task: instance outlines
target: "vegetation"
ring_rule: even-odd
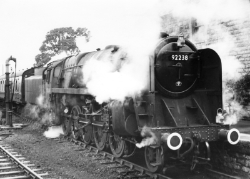
[[[75,30],[71,27],[65,27],[61,28],[57,28],[52,30],[48,32],[39,50],[40,50],[41,54],[36,55],[35,59],[37,64],[35,65],[39,66],[45,64],[52,59],[50,58],[60,53],[64,51],[69,55],[73,55],[79,53],[80,51],[75,42],[76,38],[81,36],[85,36],[87,42],[88,41],[89,41],[90,34],[88,30],[85,28],[78,28]]]
[[[236,99],[241,105],[246,106],[250,104],[250,75],[247,74],[243,76],[242,75],[241,79],[235,82],[233,81],[229,81],[227,82],[227,86],[231,87],[234,91],[236,95]]]

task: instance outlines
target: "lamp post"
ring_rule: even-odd
[[[9,70],[9,61],[13,60],[16,64],[16,59],[11,57],[9,57],[6,61],[6,74],[5,72],[6,76],[5,89],[5,95],[6,111],[6,125],[10,125],[8,126],[13,127],[12,120],[12,112],[10,108],[11,105],[9,104],[11,103],[10,98],[10,92],[11,88],[10,90],[9,73],[10,75]]]

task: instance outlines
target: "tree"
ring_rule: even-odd
[[[36,55],[35,59],[37,63],[36,62],[36,66],[40,66],[45,64],[50,61],[52,56],[55,56],[50,54],[45,53],[41,53],[41,54]]]
[[[39,50],[40,50],[41,54],[36,55],[35,59],[38,65],[46,64],[54,55],[59,54],[63,51],[64,51],[69,55],[73,55],[79,53],[80,51],[75,42],[76,37],[85,36],[87,42],[89,41],[90,33],[86,28],[78,28],[75,30],[71,27],[64,27],[62,28],[57,28],[52,30],[48,32]]]
[[[235,90],[234,91],[236,95],[236,100],[244,107],[248,106],[250,103],[250,95],[249,91],[250,87],[250,76],[249,74],[245,74],[237,81],[236,82],[231,80],[232,81],[228,81],[226,85],[231,88]]]

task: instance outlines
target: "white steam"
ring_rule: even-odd
[[[162,1],[158,4],[162,14],[169,13],[170,13],[176,18],[196,18],[200,23],[207,24],[211,22],[213,20],[220,20],[224,21],[239,18],[244,18],[249,13],[249,9],[250,5],[248,0],[218,0],[214,1],[208,0],[167,0]]]
[[[41,93],[37,98],[36,101],[39,107],[44,108],[49,108],[50,104],[49,103]]]
[[[240,72],[241,70],[244,66],[237,58],[236,56],[230,55],[233,50],[236,49],[236,46],[234,42],[234,39],[228,35],[228,32],[219,31],[219,35],[220,33],[222,37],[223,35],[223,39],[222,39],[216,43],[208,46],[207,47],[212,49],[216,51],[220,57],[222,64],[222,73],[223,81],[233,80],[235,81],[239,80],[242,75]]]
[[[37,105],[27,104],[24,108],[23,114],[34,121],[36,121],[42,124],[47,125],[49,126],[53,124],[53,122],[57,122],[55,120],[55,116],[52,109],[51,108],[50,102],[41,94],[37,97],[36,102]]]
[[[108,45],[119,45],[120,49],[115,54],[111,54],[110,51],[101,55],[101,57],[94,57],[84,65],[83,71],[84,81],[90,93],[95,96],[97,101],[100,102],[106,101],[110,99],[124,100],[125,96],[132,96],[140,94],[147,86],[149,80],[148,76],[149,68],[149,57],[152,53],[158,40],[160,29],[160,17],[155,8],[157,2],[151,1],[144,3],[144,1],[139,1],[143,3],[132,3],[133,6],[124,6],[126,7],[119,6],[119,8],[114,10],[117,13],[105,22],[99,24],[102,30],[92,32],[90,28],[92,37],[90,38],[90,42],[84,45],[85,41],[81,39],[76,40],[82,45],[82,49],[79,45],[82,52],[91,47],[93,52],[98,48],[103,48]]]
[[[161,6],[161,14],[171,14],[172,17],[178,21],[178,19],[195,19],[199,28],[198,32],[192,36],[190,40],[194,43],[202,43],[202,48],[211,48],[215,50],[219,55],[222,61],[223,75],[224,80],[233,79],[238,80],[241,75],[239,71],[244,67],[235,55],[232,55],[232,51],[235,51],[237,49],[236,40],[233,34],[231,34],[228,27],[222,22],[226,22],[234,20],[239,20],[239,23],[243,23],[243,21],[249,17],[250,13],[250,4],[248,0],[219,0],[215,1],[207,0],[177,0],[173,1],[169,0],[160,1],[159,5]],[[240,29],[236,29],[243,33],[244,28]],[[177,29],[173,34],[180,33]],[[177,25],[181,25],[181,20]],[[239,28],[240,28],[240,24],[237,24]],[[212,37],[214,41],[210,41]]]
[[[57,138],[58,137],[62,134],[63,136],[64,132],[63,134],[62,126],[52,126],[50,127],[49,127],[47,131],[45,131],[43,135],[48,138]]]
[[[142,128],[141,135],[142,137],[146,137],[139,143],[136,143],[136,147],[141,148],[143,147],[152,145],[157,144],[158,140],[156,136],[151,130],[149,127],[145,126]]]
[[[239,120],[244,116],[249,116],[249,112],[243,108],[243,106],[238,103],[235,99],[235,95],[233,90],[227,87],[224,87],[223,94],[223,99],[224,109],[226,113],[223,116],[223,121],[222,119],[223,124],[233,125],[238,123]]]
[[[173,4],[176,5],[180,3],[184,4],[182,5],[179,10],[175,10],[171,11],[172,15],[177,18],[194,18],[199,26],[199,30],[191,36],[190,40],[194,43],[198,43],[200,46],[200,48],[210,48],[216,51],[220,57],[222,61],[223,81],[228,80],[238,80],[241,76],[241,72],[244,65],[240,62],[235,54],[239,48],[237,47],[236,38],[233,33],[231,33],[227,23],[232,21],[233,20],[238,20],[239,23],[243,23],[244,20],[250,15],[249,11],[250,5],[249,1],[245,0],[235,1],[237,0],[224,0],[212,1],[206,0],[200,1],[192,0],[194,1],[178,0]],[[239,28],[241,24],[237,24]],[[168,8],[172,7],[170,5]]]
[[[160,18],[158,8],[157,6],[158,2],[153,0],[150,0],[146,2],[142,0],[132,1],[120,0],[122,1],[113,1],[111,5],[106,8],[104,16],[106,17],[105,21],[101,21],[93,22],[95,27],[97,22],[99,27],[100,28],[96,29],[89,25],[90,35],[90,41],[86,44],[86,40],[82,38],[78,38],[77,42],[79,49],[83,52],[90,50],[90,51],[94,51],[98,48],[104,49],[103,48],[108,45],[118,45],[124,47],[129,47],[138,51],[143,52],[149,54],[148,50],[152,49],[152,46],[154,46],[155,41],[159,35],[160,29]]]
[[[240,55],[239,55],[243,49],[238,46],[237,39],[239,42],[239,34],[244,34],[246,30],[244,27],[244,21],[248,20],[250,16],[250,4],[248,0],[219,0],[215,1],[205,0],[200,1],[198,0],[177,0],[173,1],[169,0],[164,1],[165,5],[162,5],[162,9],[161,13],[169,12],[168,14],[174,18],[177,26],[182,24],[181,20],[185,20],[193,18],[197,21],[198,31],[190,37],[191,42],[197,44],[198,48],[210,48],[216,51],[220,57],[222,62],[223,87],[224,109],[228,112],[224,117],[224,124],[236,124],[241,117],[247,114],[247,113],[239,103],[235,101],[232,94],[228,90],[225,84],[228,80],[236,81],[241,78],[244,65],[239,61]],[[181,30],[177,28],[171,33],[176,35]],[[169,28],[165,26],[166,30]]]
[[[56,54],[55,56],[51,57],[51,60],[47,62],[44,66],[47,66],[47,64],[51,63],[51,62],[59,60],[64,58],[68,56],[69,56],[65,51],[61,51],[60,54]]]
[[[41,110],[42,116],[41,114],[39,120],[42,124],[46,124],[49,125],[53,124],[54,117],[52,111],[50,103],[41,93],[38,98],[36,100],[39,108],[37,108],[38,110],[33,112],[40,113]]]
[[[60,136],[62,134],[64,134],[62,128],[62,126],[52,126],[56,121],[57,123],[55,114],[48,100],[42,95],[41,93],[37,99],[36,98],[37,105],[31,105],[29,104],[25,106],[26,111],[28,111],[28,116],[35,120],[35,119],[40,123],[44,125],[49,126],[48,130],[43,133],[44,136],[48,138],[56,138]]]
[[[132,52],[127,49],[125,50],[121,48],[114,54],[110,52],[114,49],[112,48],[103,52],[102,51],[100,56],[95,56],[86,63],[83,68],[84,83],[85,83],[90,93],[96,96],[96,100],[100,103],[111,99],[122,100],[127,96],[132,96],[139,95],[146,87],[148,83],[149,76],[148,75],[148,69],[149,61],[148,55],[138,54]]]
[[[78,46],[82,52],[89,51],[94,51],[98,48],[103,48],[107,45],[120,45],[126,53],[129,63],[125,63],[119,70],[113,70],[113,65],[106,59],[107,65],[100,60],[95,60],[87,65],[91,70],[91,74],[84,74],[91,77],[87,83],[90,93],[97,97],[99,102],[105,101],[111,99],[123,100],[125,96],[129,96],[139,94],[145,88],[148,81],[148,68],[149,57],[154,49],[162,25],[160,20],[162,15],[170,14],[175,18],[195,18],[199,24],[206,25],[214,21],[217,22],[240,18],[245,18],[249,13],[250,2],[246,0],[219,0],[215,1],[205,0],[201,1],[195,0],[165,0],[163,1],[147,1],[147,4],[143,1],[136,2],[129,4],[123,1],[113,4],[115,8],[110,9],[110,15],[105,22],[99,22],[100,28],[98,31],[92,31],[90,27],[91,35],[90,40],[87,44],[85,39],[81,38],[76,39]],[[224,77],[230,78],[235,77],[239,78],[240,74],[238,72],[242,65],[235,56],[230,56],[230,51],[235,48],[235,41],[225,29],[216,26],[212,28],[218,36],[218,43],[214,43],[207,46],[217,51],[222,60]],[[207,35],[199,30],[196,36],[207,40]],[[171,34],[176,35],[180,32],[176,31]],[[191,40],[195,39],[193,36]]]

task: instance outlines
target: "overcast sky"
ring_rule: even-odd
[[[214,18],[222,19],[226,18],[231,19],[239,15],[249,11],[249,0],[218,0],[214,1],[208,0],[0,0],[0,49],[1,53],[0,58],[0,74],[3,74],[2,70],[6,60],[11,55],[17,59],[17,69],[25,69],[31,67],[35,62],[35,56],[40,53],[39,49],[45,39],[46,33],[55,28],[68,27],[72,27],[75,29],[79,27],[85,27],[91,31],[91,39],[87,46],[82,40],[81,43],[77,43],[82,52],[104,47],[111,44],[119,44],[131,46],[138,42],[137,48],[150,48],[143,45],[153,43],[153,39],[157,39],[161,27],[160,16],[167,13],[171,12],[177,16],[184,17],[192,16],[199,20],[206,21],[210,20]]]
[[[92,36],[106,36],[106,38],[112,38],[111,34],[115,29],[120,28],[121,31],[124,19],[128,21],[137,16],[141,16],[141,9],[147,9],[151,7],[150,3],[145,1],[123,0],[76,0],[0,0],[0,49],[1,53],[0,60],[1,67],[0,70],[0,74],[2,74],[3,65],[5,65],[5,62],[11,55],[17,59],[17,69],[23,69],[31,67],[35,62],[35,56],[40,53],[39,49],[43,41],[47,32],[55,28],[66,27],[72,27],[75,29],[78,27],[86,27],[92,32]],[[105,40],[103,42],[93,46],[93,50],[99,46],[104,46]]]

